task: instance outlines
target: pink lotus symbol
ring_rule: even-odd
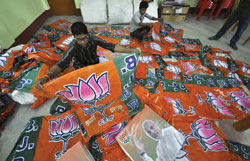
[[[94,72],[86,81],[80,78],[78,78],[78,83],[76,84],[65,85],[64,87],[68,89],[67,91],[63,90],[56,93],[56,94],[61,95],[68,99],[74,103],[77,104],[81,104],[94,105],[99,101],[110,95],[108,92],[110,91],[110,87],[109,82],[107,78],[107,72],[103,72],[105,73],[100,74],[98,78],[97,79]]]
[[[247,97],[243,91],[239,91],[237,92],[233,92],[229,93],[230,98],[231,96],[232,101],[240,105],[242,109],[243,112],[246,113],[250,113],[250,97]]]
[[[221,101],[221,100],[216,97],[212,92],[206,92],[206,100],[203,100],[198,94],[196,95],[199,100],[199,103],[202,104],[203,104],[202,101],[204,101],[210,104],[216,111],[228,116],[235,118],[235,117],[230,110],[226,107],[224,105]]]
[[[184,70],[187,75],[192,71],[195,71],[200,69],[193,64],[194,63],[188,62],[182,62],[183,67],[184,65]]]
[[[217,135],[216,131],[212,128],[211,123],[209,123],[207,119],[200,118],[191,124],[192,134],[187,135],[185,139],[185,144],[189,144],[187,140],[188,138],[192,137],[196,139],[205,152],[208,150],[211,151],[219,151],[223,150],[227,151],[227,150],[226,146],[221,143],[225,142]]]
[[[172,103],[174,111],[175,116],[177,114],[186,114],[187,112],[194,113],[195,113],[194,108],[190,106],[189,105],[190,110],[189,111],[183,108],[181,103],[179,99],[175,99],[168,97],[164,96],[164,100],[167,102]]]
[[[69,116],[67,114],[65,118],[58,117],[57,120],[53,120],[49,121],[49,133],[51,137],[50,142],[56,142],[63,141],[63,148],[61,152],[57,152],[55,155],[56,159],[57,159],[63,154],[67,151],[66,149],[68,142],[69,139],[72,138],[77,135],[80,131],[80,130],[75,118],[75,117],[74,113],[73,115]]]
[[[115,138],[118,134],[125,126],[127,123],[127,121],[125,121],[121,123],[113,126],[102,135],[102,139],[105,139],[103,138],[107,137],[106,141],[106,145],[109,146],[115,142],[116,140]]]
[[[69,89],[66,91],[60,91],[55,94],[61,95],[73,102],[75,104],[82,104],[91,105],[91,107],[86,108],[88,107],[80,108],[85,112],[86,116],[88,114],[93,114],[97,112],[98,112],[105,118],[99,121],[99,125],[102,125],[107,122],[113,120],[113,115],[108,117],[105,115],[104,110],[109,107],[114,102],[112,101],[104,105],[95,106],[97,102],[102,100],[111,94],[107,93],[110,91],[110,86],[109,82],[107,78],[107,72],[103,72],[105,73],[100,74],[98,78],[97,79],[94,72],[86,81],[82,80],[84,79],[78,78],[78,84],[69,85],[65,85],[65,88]]]

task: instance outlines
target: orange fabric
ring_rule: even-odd
[[[161,88],[160,93],[156,94],[150,93],[143,87],[138,85],[135,85],[134,89],[133,89],[140,100],[142,104],[143,105],[147,104],[148,106],[164,119],[171,124],[172,124],[172,118],[174,111],[172,107],[168,104],[167,105],[163,99],[162,90]]]
[[[109,102],[114,98],[120,95],[121,93],[120,83],[120,79],[115,67],[114,63],[109,61],[103,63],[90,66],[73,71],[56,79],[49,82],[43,85],[44,89],[37,95],[39,95],[52,98],[56,95],[57,92],[67,89],[63,86],[65,85],[74,82],[76,82],[72,84],[77,84],[80,78],[82,80],[87,80],[92,74],[92,77],[97,77],[103,74],[107,75],[108,80],[113,83],[114,83],[114,86],[110,89],[109,94],[110,92],[110,96],[106,98],[104,104]],[[83,73],[85,74],[83,76],[82,72]],[[106,71],[108,72],[103,72]]]
[[[35,47],[46,48],[50,48],[51,46],[51,44],[49,38],[47,36],[43,36],[43,37],[33,40],[30,44],[34,45]]]
[[[111,34],[113,35],[117,35],[122,36],[129,35],[130,31],[129,32],[130,28],[131,27],[124,27],[126,28],[116,29],[111,29]]]
[[[104,131],[110,128],[112,125],[117,124],[123,121],[130,119],[129,115],[129,111],[126,106],[120,99],[119,97],[116,97],[118,98],[112,100],[112,102],[107,104],[106,106],[102,103],[104,107],[100,107],[103,108],[103,113],[101,113],[96,111],[94,114],[86,114],[88,113],[87,111],[91,109],[89,106],[81,104],[81,106],[77,108],[75,104],[74,106],[75,110],[80,120],[81,124],[83,124],[87,134],[87,137],[84,137],[84,139],[87,143],[89,141],[90,137],[99,134]],[[105,115],[105,119],[104,117],[103,114]],[[115,95],[118,96],[119,96],[120,95]]]
[[[165,36],[160,37],[162,38],[161,39],[164,45],[168,46],[176,44],[179,42],[181,42],[181,39],[173,35],[169,34]]]
[[[97,33],[106,32],[110,32],[111,30],[109,26],[106,26],[100,27],[99,26],[95,28],[95,29]]]
[[[107,41],[107,42],[115,44],[119,44],[120,40],[120,39],[113,38],[105,36],[98,35],[94,35],[96,36]]]
[[[75,118],[73,112],[69,111],[59,116],[44,116],[43,118],[41,127],[37,142],[35,154],[33,159],[34,161],[43,160],[48,160],[52,161],[57,159],[55,157],[57,152],[61,152],[68,149],[80,140],[83,145],[87,145],[86,144],[83,140],[80,132],[79,125],[75,122]],[[65,141],[63,141],[62,136],[64,134],[68,134],[67,140],[65,137]],[[60,139],[57,141],[52,138],[59,137],[60,135]]]
[[[6,72],[10,71],[11,68],[13,68],[13,65],[15,57],[19,56],[24,54],[24,52],[18,50],[14,51],[15,50],[9,50],[11,51],[7,51],[6,53],[0,55],[1,60],[0,65],[0,71],[4,71]]]
[[[176,115],[175,117],[174,115],[174,126],[177,130],[181,130],[185,137],[184,148],[183,150],[182,148],[182,154],[183,154],[181,158],[184,160],[196,161],[200,160],[205,161],[212,161],[210,160],[217,161],[228,161],[232,159],[231,155],[227,146],[225,142],[224,141],[226,137],[224,135],[217,126],[216,127],[215,121],[209,120],[203,118],[199,118],[197,115],[191,116],[180,115]]]
[[[28,53],[28,59],[37,59],[35,60],[40,61],[50,65],[53,65],[57,63],[60,59],[59,55],[58,55],[55,53],[56,49],[54,48],[42,49],[36,48],[40,51],[33,53]]]
[[[79,117],[80,121],[85,129],[87,134],[85,141],[88,141],[91,136],[99,134],[113,125],[121,122],[130,118],[129,113],[130,112],[126,106],[119,97],[122,93],[121,81],[115,65],[113,61],[106,62],[94,65],[79,69],[67,74],[60,77],[45,84],[44,85],[44,89],[38,94],[42,96],[52,97],[56,95],[62,98],[66,98],[70,101],[75,103],[71,106],[76,110],[76,112]],[[93,103],[88,101],[93,100]]]
[[[178,60],[178,64],[183,74],[184,74],[190,77],[192,74],[197,73],[202,73],[210,75],[214,72],[207,67],[202,65],[201,61],[198,59],[190,59],[188,60]]]
[[[163,70],[164,70],[164,78],[168,80],[182,80],[181,71],[181,70],[178,65],[178,62],[165,61],[167,65]]]
[[[148,68],[160,68],[160,67],[156,61],[154,56],[150,54],[144,54],[142,53],[139,58],[139,60],[136,70],[136,78],[146,78],[146,75]]]
[[[71,27],[72,23],[66,20],[60,20],[62,19],[58,20],[48,25],[49,26],[55,28],[59,30],[63,30],[70,31],[71,29]]]
[[[66,50],[68,46],[74,38],[72,34],[68,34],[64,36],[60,39],[54,43],[54,45],[62,50],[66,51]]]
[[[211,47],[211,51],[213,55],[217,56],[221,55],[219,56],[224,56],[231,57],[232,58],[230,54],[232,53],[230,51],[226,51],[219,48],[215,48]]]
[[[192,101],[193,99],[193,105],[195,108],[196,113],[201,117],[204,117],[213,120],[228,119],[239,120],[243,118],[249,114],[244,114],[244,112],[241,108],[240,106],[244,104],[246,106],[244,110],[250,109],[250,98],[248,101],[243,99],[246,99],[248,95],[241,89],[235,88],[230,88],[228,89],[216,87],[210,87],[191,85],[193,86],[190,92],[190,97]],[[233,102],[234,99],[239,101],[237,102]],[[242,93],[242,95],[237,95]],[[232,95],[230,98],[230,94]]]
[[[31,109],[34,109],[39,107],[39,106],[45,103],[48,99],[49,98],[38,96],[34,96],[38,99],[32,104]]]
[[[239,71],[236,72],[240,74],[243,75],[250,76],[250,65],[246,63],[236,60],[235,59],[235,63],[239,66]]]
[[[219,70],[224,73],[228,73],[229,69],[228,68],[227,57],[225,56],[219,56],[208,54],[206,54],[207,59],[209,60],[212,66],[214,66]]]
[[[153,54],[163,55],[167,54],[168,51],[167,50],[162,44],[161,42],[154,40],[152,41],[143,41],[141,47],[142,54],[143,52]]]
[[[113,151],[113,149],[119,148],[118,149],[120,148],[117,147],[120,147],[118,143],[115,138],[118,134],[126,125],[126,122],[128,121],[123,121],[125,122],[122,122],[118,124],[114,125],[110,128],[107,130],[106,130],[100,135],[96,137],[97,142],[101,149],[103,149],[104,152]]]
[[[139,44],[137,39],[133,39],[121,38],[119,44],[123,46],[128,46],[134,48],[136,48],[140,46],[140,44]]]

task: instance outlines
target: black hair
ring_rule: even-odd
[[[144,8],[148,8],[148,2],[144,1],[142,1],[139,6],[139,9]]]
[[[83,22],[76,22],[72,24],[71,27],[71,31],[73,35],[75,35],[88,34],[88,30],[86,26]]]

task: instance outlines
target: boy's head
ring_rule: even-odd
[[[71,27],[71,31],[73,35],[73,36],[78,35],[84,34],[88,34],[88,31],[86,25],[82,22],[76,22],[72,24]]]
[[[148,2],[144,1],[142,1],[139,6],[140,14],[143,15],[145,14],[148,7]]]
[[[87,46],[88,40],[88,31],[86,25],[82,22],[76,22],[72,24],[71,27],[71,31],[76,40],[79,45],[85,48]]]

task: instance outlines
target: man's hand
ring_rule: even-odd
[[[145,153],[144,146],[144,142],[141,136],[139,141],[136,136],[135,134],[133,137],[133,139],[134,143],[140,155],[144,153]]]
[[[148,23],[148,27],[152,28],[153,27],[153,23]]]
[[[44,78],[36,80],[35,85],[37,89],[42,90],[43,86],[42,88],[42,84],[47,83],[49,81],[48,77],[44,77]]]

